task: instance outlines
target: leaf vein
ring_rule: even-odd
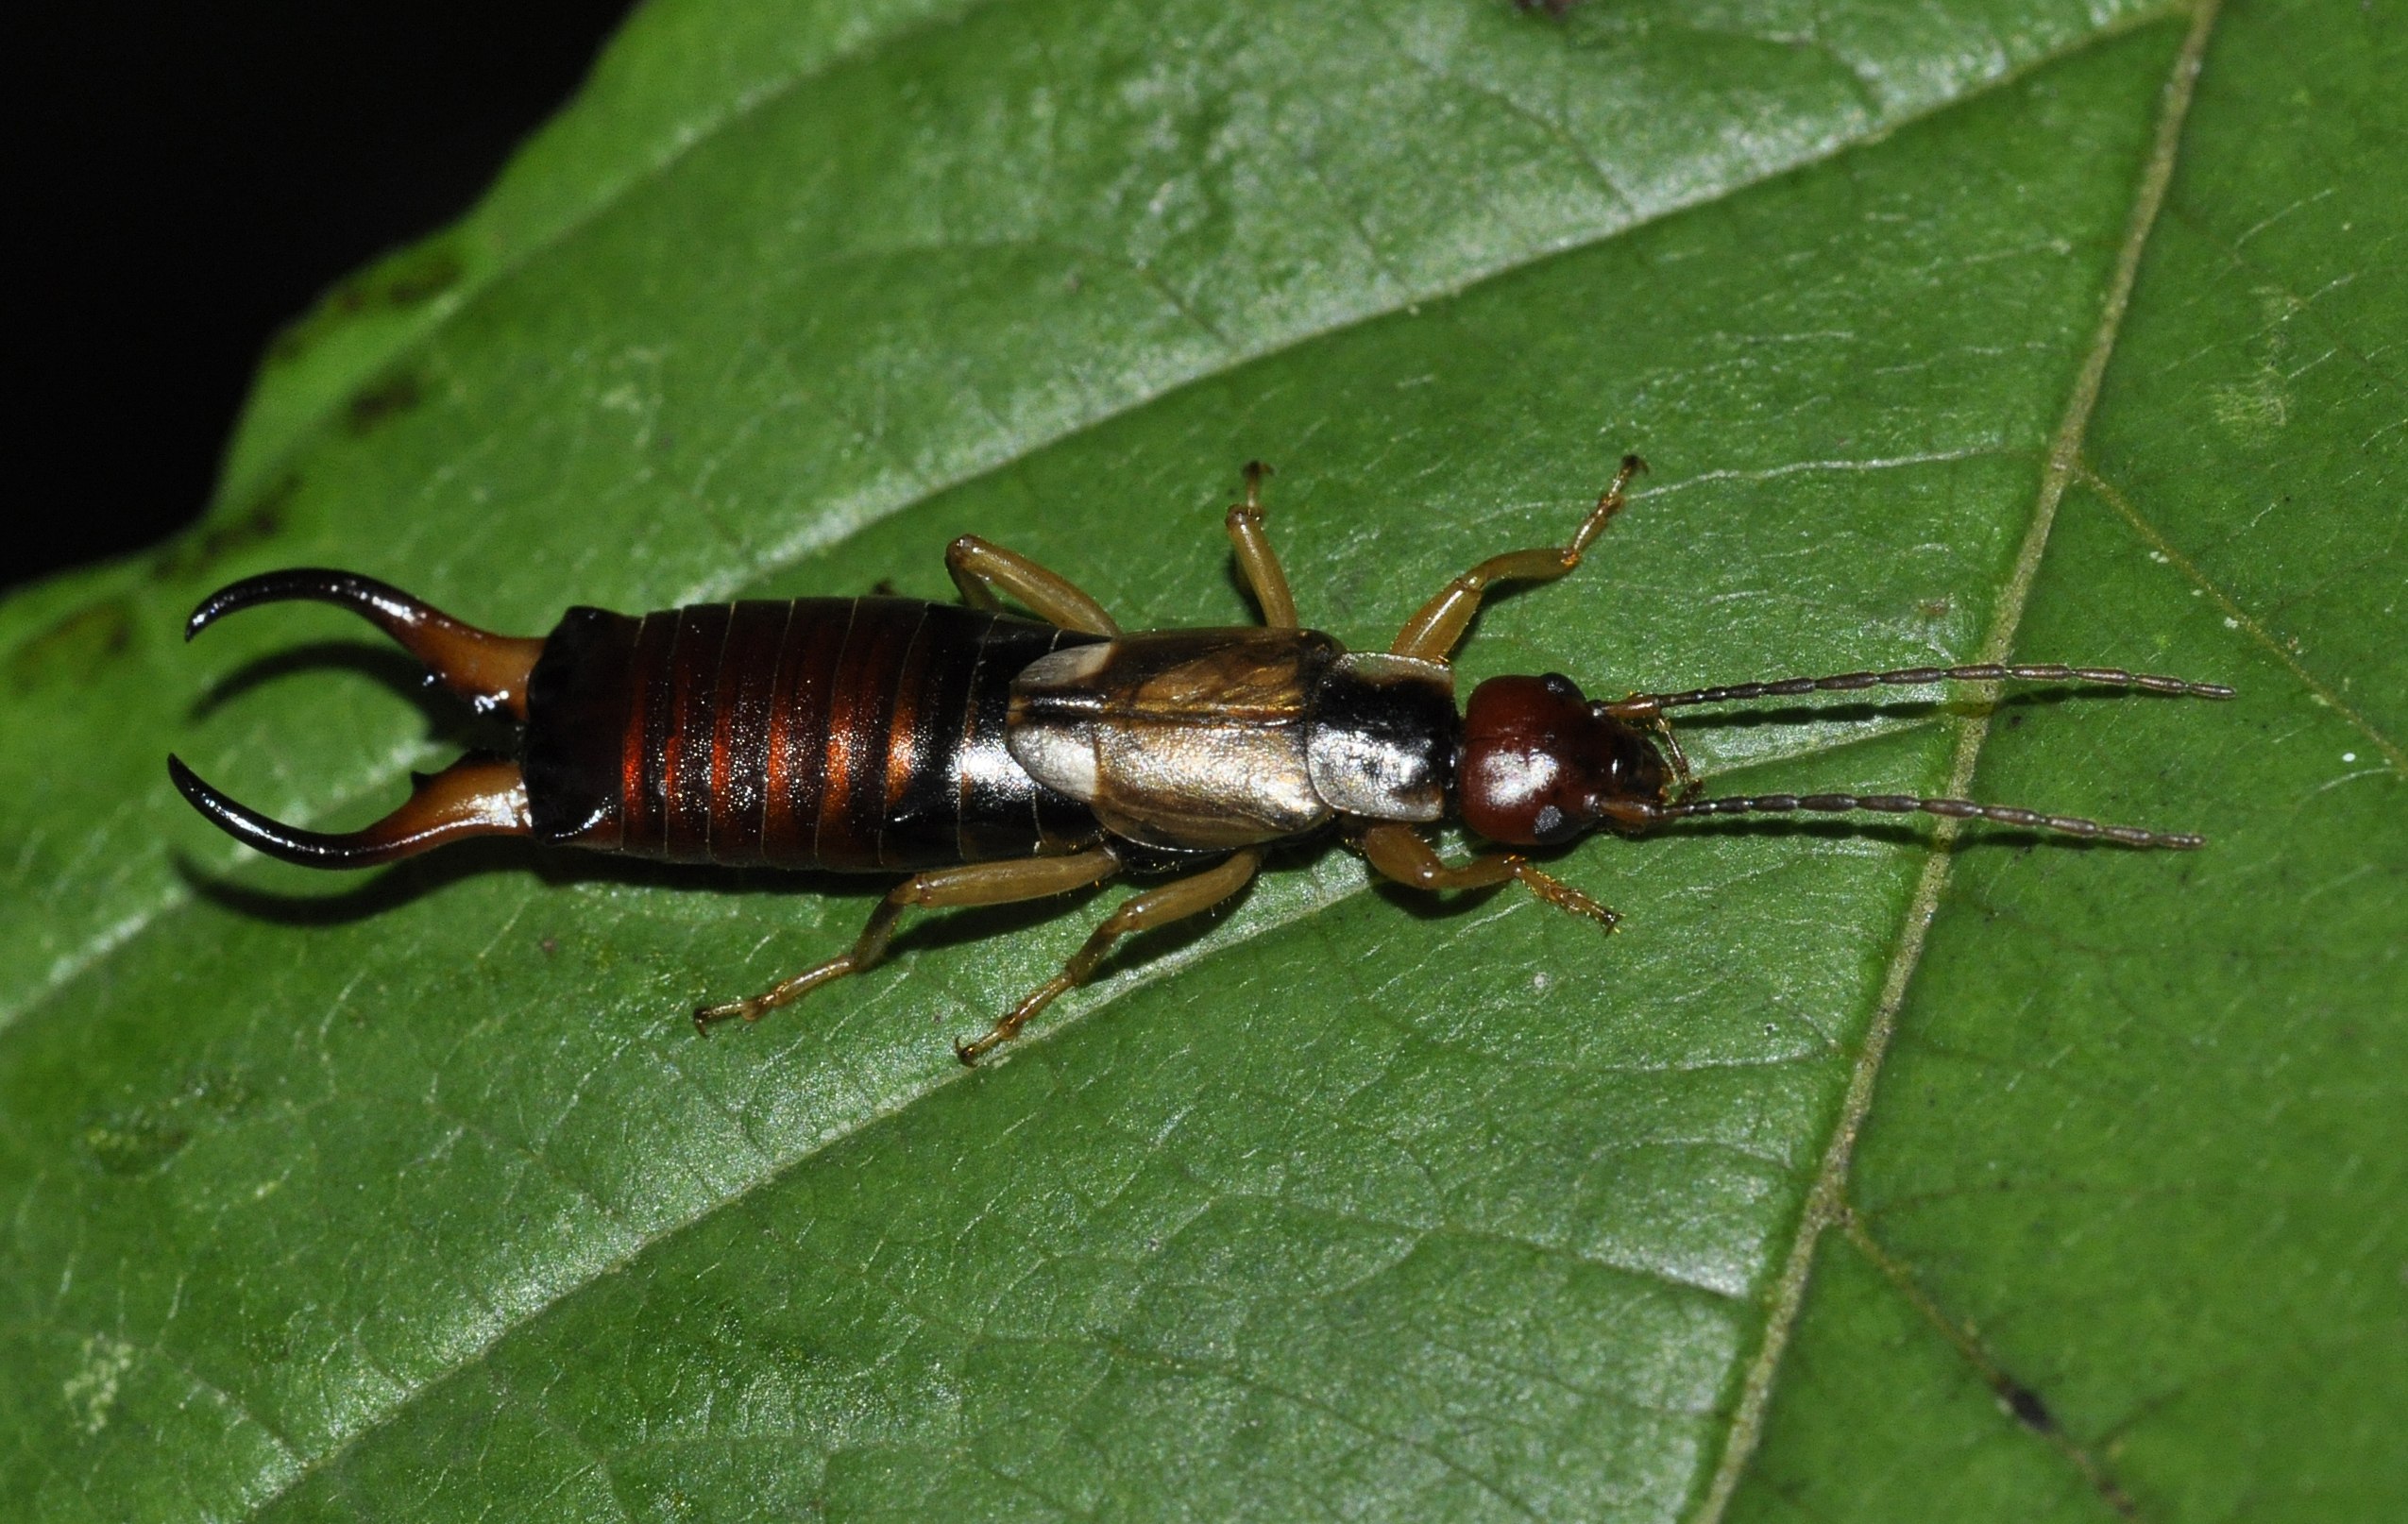
[[[2346,701],[2332,686],[2322,681],[2230,592],[2214,581],[2141,513],[2131,500],[2085,463],[2077,466],[2078,479],[2129,524],[2131,528],[2256,643],[2273,656],[2321,704],[2342,718],[2382,753],[2393,773],[2408,779],[2408,751]]]
[[[1797,1232],[1769,1311],[1759,1352],[1744,1374],[1738,1409],[1697,1516],[1698,1524],[1720,1524],[1760,1442],[1775,1377],[1803,1306],[1813,1260],[1824,1229],[1845,1219],[1847,1180],[1855,1144],[1874,1097],[1876,1080],[1948,878],[1958,822],[1943,820],[1936,830],[1818,1177],[1801,1212]],[[2009,653],[2064,492],[2080,467],[2081,447],[2137,279],[2141,260],[2166,196],[2187,114],[2222,0],[2199,0],[2162,93],[2159,118],[2094,331],[2055,437],[2028,528],[2013,570],[2002,590],[1981,659],[1995,663]],[[1950,793],[1962,795],[1971,780],[1990,726],[1987,714],[1965,720],[1951,770]]]

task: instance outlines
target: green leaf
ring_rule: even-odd
[[[2388,1420],[2408,1394],[2402,1108],[2408,829],[2398,515],[2408,161],[2398,27],[2357,7],[1586,5],[1560,21],[1478,0],[1354,6],[653,3],[466,222],[348,282],[272,350],[210,520],[162,555],[56,581],[0,604],[0,1180],[7,1183],[0,1494],[22,1517],[1930,1516],[2375,1516],[2408,1498]],[[1464,671],[1568,670],[1596,692],[1991,656],[2112,663],[2236,682],[2235,704],[1970,695],[1697,720],[1683,734],[1718,789],[1951,790],[2213,835],[2180,858],[1919,827],[1704,826],[1584,844],[1559,869],[1627,916],[1613,939],[1511,893],[1435,908],[1369,886],[1345,853],[1297,850],[1225,917],[1140,941],[993,1066],[965,1075],[948,1048],[1059,964],[1110,901],[926,918],[889,966],[722,1041],[697,1041],[682,1014],[840,948],[880,887],[462,848],[354,882],[263,864],[210,831],[165,787],[164,751],[285,819],[349,824],[465,737],[329,611],[255,613],[183,648],[179,618],[212,585],[274,565],[353,566],[494,628],[539,633],[566,603],[947,589],[941,547],[973,530],[1061,568],[1133,626],[1244,619],[1217,520],[1245,458],[1274,460],[1270,524],[1309,621],[1374,646],[1449,575],[1495,550],[1560,540],[1623,448],[1656,468],[1577,577],[1492,604]]]
[[[2408,1400],[2408,720],[2400,499],[2408,412],[2396,357],[2408,323],[2408,136],[2398,14],[2234,5],[2217,18],[2132,296],[2017,638],[2029,651],[2152,641],[2150,659],[2219,672],[2246,700],[2206,726],[2134,714],[2134,781],[2213,803],[2216,843],[2175,896],[2122,895],[2071,860],[2049,868],[1967,853],[1940,898],[1846,1184],[1857,1228],[1823,1237],[1739,1519],[1929,1517],[1936,1487],[1956,1519],[2099,1518],[2117,1506],[2146,1518],[2372,1518],[2396,1516],[2408,1497],[2408,1461],[2391,1421]],[[2083,726],[2057,718],[1991,731],[1975,780],[1984,794],[2032,795],[2095,762]],[[2034,1422],[2018,1424],[1999,1405],[2021,1395]]]

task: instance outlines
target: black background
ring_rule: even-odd
[[[464,212],[521,140],[570,96],[630,0],[106,0],[83,4],[18,0],[0,52],[0,125],[12,162],[7,193],[13,446],[1,467],[0,587],[159,541],[199,515],[255,364],[272,334],[347,273]]]

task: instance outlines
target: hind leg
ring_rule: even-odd
[[[1047,897],[1103,882],[1120,872],[1119,858],[1107,847],[1071,855],[937,869],[912,876],[884,898],[849,951],[783,981],[762,993],[736,1001],[698,1008],[693,1016],[698,1031],[706,1032],[712,1023],[736,1016],[752,1022],[833,980],[868,970],[882,958],[906,910],[915,906],[938,907],[1007,904]]]
[[[1002,611],[1001,595],[1008,594],[1043,619],[1063,629],[1112,638],[1122,634],[1118,625],[1097,601],[1061,575],[1030,559],[971,535],[960,536],[947,547],[946,566],[965,603],[989,613]]]

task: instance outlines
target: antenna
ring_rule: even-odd
[[[2229,701],[2236,693],[2232,687],[2117,669],[2050,664],[1976,664],[1947,667],[1922,667],[1812,677],[1794,677],[1669,693],[1636,693],[1605,706],[1608,712],[1620,719],[1649,719],[1666,709],[1709,703],[1803,695],[1817,691],[1852,691],[1881,686],[1910,686],[1944,682],[2035,681],[2085,684],[2173,696]]]
[[[1785,812],[1833,813],[1925,813],[1952,819],[1976,819],[2140,848],[2193,851],[2207,844],[2204,836],[2185,833],[2163,833],[2127,825],[2108,824],[2084,818],[2049,814],[2019,807],[1985,804],[1953,798],[1880,794],[1824,793],[1806,795],[1734,796],[1659,803],[1639,803],[1631,809],[1644,826],[1689,817]]]

